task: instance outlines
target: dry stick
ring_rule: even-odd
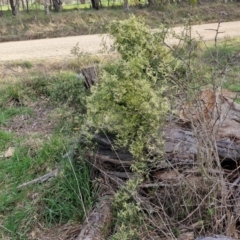
[[[143,202],[140,197],[136,195],[136,196],[131,193],[125,186],[125,182],[119,178],[115,176],[114,176],[111,174],[109,174],[98,167],[93,163],[89,161],[92,166],[93,166],[99,170],[102,174],[106,176],[111,180],[113,181],[123,189],[121,190],[124,190],[127,194],[133,198],[135,202],[140,204],[143,205],[144,205]],[[123,163],[125,162],[123,161],[119,161]],[[131,177],[129,176],[128,176],[129,178]]]
[[[182,185],[182,183],[178,183],[174,184],[170,183],[171,184],[159,183],[150,183],[148,184],[142,184],[138,186],[141,188],[145,188],[160,187],[167,187],[178,186]]]
[[[100,160],[102,162],[109,162],[117,164],[121,164],[123,167],[127,165],[128,166],[129,166],[134,162],[132,161],[123,161],[111,158],[108,156],[97,154],[96,156],[95,154],[96,159],[94,160]],[[88,157],[93,157],[93,155],[90,153],[89,153],[84,154]]]
[[[56,177],[60,169],[61,168],[58,168],[42,176],[28,182],[26,182],[18,186],[17,189],[33,184],[41,182],[42,183],[53,177]],[[67,152],[64,156],[63,154],[62,158],[66,158],[68,157],[69,159],[70,153],[71,155],[73,151],[71,151]]]
[[[1,224],[0,223],[0,227],[9,232],[9,233],[13,233],[13,232],[5,227]]]
[[[26,182],[18,186],[17,189],[33,184],[41,182],[42,183],[53,177],[56,177],[60,169],[61,168],[58,168],[42,176],[28,182]],[[63,154],[62,158],[67,158],[67,157],[69,158],[73,151],[71,151],[67,152],[64,156]]]
[[[221,186],[221,202],[222,206],[227,206],[227,196],[228,192],[226,187],[226,183],[224,179],[223,174],[220,174]],[[217,71],[219,64],[220,66],[219,59],[219,54],[217,45],[218,39],[218,35],[223,32],[221,32],[219,31],[221,22],[219,20],[218,25],[216,30],[215,39],[215,43],[214,43],[217,55],[217,62],[216,69]],[[217,161],[218,168],[221,169],[221,165],[219,155],[217,151],[217,142],[213,140],[213,146],[215,150],[214,153],[215,157]],[[215,92],[216,90],[216,82],[217,76],[216,74],[214,78],[213,76],[212,82]],[[225,67],[223,73],[225,74],[227,67]],[[222,208],[222,209],[222,215],[225,215],[223,214],[224,208]],[[229,111],[231,107],[230,105],[228,111]],[[227,222],[227,229],[229,224]],[[214,125],[212,128],[212,132],[214,127]],[[219,128],[221,126],[220,124]],[[226,115],[225,118],[227,117]],[[218,108],[217,109],[218,111]],[[221,112],[221,109],[220,110]],[[220,117],[220,114],[219,115]],[[226,209],[225,210],[226,212]],[[227,215],[228,217],[228,214]]]
[[[41,182],[42,183],[53,177],[56,177],[59,171],[59,169],[56,169],[42,176],[28,182],[26,182],[18,186],[17,189],[33,184]]]
[[[126,179],[131,179],[133,176],[133,174],[129,172],[120,172],[110,171],[106,171],[106,173],[110,175],[114,175],[114,176]]]
[[[182,223],[183,222],[192,216],[200,207],[207,198],[208,196],[209,198],[209,196],[213,191],[217,185],[217,183],[216,183],[209,193],[203,198],[201,202],[196,209],[191,212],[187,217],[177,223]]]
[[[105,235],[107,234],[106,230],[107,230],[111,223],[112,216],[111,211],[111,206],[113,199],[113,195],[108,189],[104,189],[105,184],[104,186],[103,184],[101,187],[102,196],[100,197],[98,202],[87,218],[83,224],[81,231],[75,240],[99,240],[104,239]]]

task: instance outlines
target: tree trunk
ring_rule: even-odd
[[[50,3],[49,8],[51,12],[53,5],[53,4],[52,0],[49,0]]]
[[[10,2],[11,9],[12,11],[12,15],[14,15],[14,16],[18,14],[19,6],[19,0],[16,0],[14,5],[14,0],[9,0]]]
[[[25,0],[21,0],[23,10],[27,9],[26,8],[24,1]]]
[[[47,0],[44,0],[44,8],[45,14],[49,15],[47,14],[49,14],[49,6]]]
[[[26,7],[28,13],[29,11],[29,2],[30,1],[26,0]]]
[[[99,10],[100,5],[99,4],[99,0],[91,0],[93,10],[94,9]]]
[[[60,12],[62,9],[62,1],[60,0],[53,0],[53,5],[56,12]]]
[[[124,6],[123,7],[125,11],[129,11],[129,5],[128,0],[124,0]]]
[[[171,124],[166,126],[164,130],[164,138],[165,142],[164,149],[167,159],[171,161],[177,161],[192,160],[192,161],[196,160],[199,151],[199,145],[197,136],[189,129],[183,128],[179,125],[175,124]],[[220,159],[227,161],[228,160],[235,162],[240,162],[240,144],[235,143],[233,139],[225,138],[221,138],[223,139],[216,140],[217,150]]]
[[[155,1],[156,0],[148,0],[149,6],[154,6],[156,4]]]
[[[96,67],[94,66],[90,66],[85,68],[84,68],[80,70],[80,75],[81,73],[84,78],[85,82],[85,86],[88,90],[89,89],[98,82],[97,71]]]

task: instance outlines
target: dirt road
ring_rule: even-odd
[[[13,42],[8,42],[0,43],[0,62],[6,61],[19,60],[45,59],[50,58],[58,58],[62,59],[66,58],[71,57],[71,50],[78,42],[80,48],[83,52],[94,53],[98,53],[101,49],[101,45],[103,37],[106,38],[106,35],[85,35],[83,36],[79,36],[59,38],[34,40]],[[217,29],[218,24],[216,23],[210,24],[196,25],[192,27],[192,36],[198,38],[200,34],[204,40],[213,40],[215,36],[216,32],[214,29]],[[235,22],[227,22],[221,23],[219,31],[220,31],[219,38],[240,36],[240,20]],[[182,28],[178,27],[173,29],[178,33],[182,32]],[[169,43],[173,43],[177,40],[172,39],[168,39]],[[107,39],[108,44],[111,42]]]

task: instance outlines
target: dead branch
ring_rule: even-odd
[[[48,180],[53,177],[56,177],[59,171],[59,169],[56,169],[42,176],[28,182],[26,182],[18,186],[17,189],[33,184],[38,183],[42,183]]]
[[[111,206],[113,199],[113,194],[109,189],[108,187],[103,184],[100,187],[99,199],[97,203],[86,219],[81,230],[81,231],[76,239],[77,240],[100,240],[105,239],[105,238],[109,231],[112,218],[111,210]]]

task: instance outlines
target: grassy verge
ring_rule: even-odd
[[[208,44],[204,51],[202,55],[202,62],[207,65],[204,67],[211,73],[215,72],[214,77],[217,83],[222,86],[222,88],[226,89],[233,93],[232,96],[238,96],[233,92],[238,93],[240,92],[240,84],[238,80],[239,78],[240,70],[239,66],[240,60],[240,38],[226,39],[222,41],[218,42],[217,47],[212,43]],[[239,101],[238,97],[235,101]]]
[[[97,11],[90,9],[79,9],[72,6],[64,6],[63,12],[57,13],[53,12],[49,15],[45,15],[44,11],[37,8],[35,9],[31,9],[27,14],[25,11],[21,11],[17,17],[12,16],[10,11],[4,11],[5,16],[1,18],[0,27],[0,42],[22,40],[59,37],[81,35],[88,34],[105,33],[107,30],[107,25],[115,20],[120,20],[127,19],[132,14],[144,18],[151,28],[156,28],[163,23],[172,26],[183,24],[187,18],[191,17],[192,23],[198,24],[218,21],[219,19],[223,21],[229,21],[238,20],[240,11],[235,2],[223,4],[217,3],[207,3],[203,5],[192,7],[182,4],[167,4],[152,8],[131,7],[129,12],[124,12],[121,6],[108,7]]]
[[[79,131],[84,115],[84,96],[87,95],[83,82],[77,78],[75,72],[71,69],[72,65],[61,71],[42,74],[38,67],[32,64],[32,69],[27,68],[29,64],[17,62],[4,67],[11,69],[15,66],[21,65],[26,71],[21,74],[17,74],[0,78],[0,186],[0,233],[1,239],[33,239],[38,232],[44,231],[45,227],[60,226],[69,222],[81,222],[85,217],[87,210],[92,206],[94,199],[88,168],[81,157],[81,148],[77,148],[72,144],[79,135]],[[18,189],[19,185],[41,176],[55,169],[59,169],[57,177],[43,184],[34,184]],[[74,157],[73,151],[78,151],[78,157]],[[67,157],[62,157],[67,153]]]

